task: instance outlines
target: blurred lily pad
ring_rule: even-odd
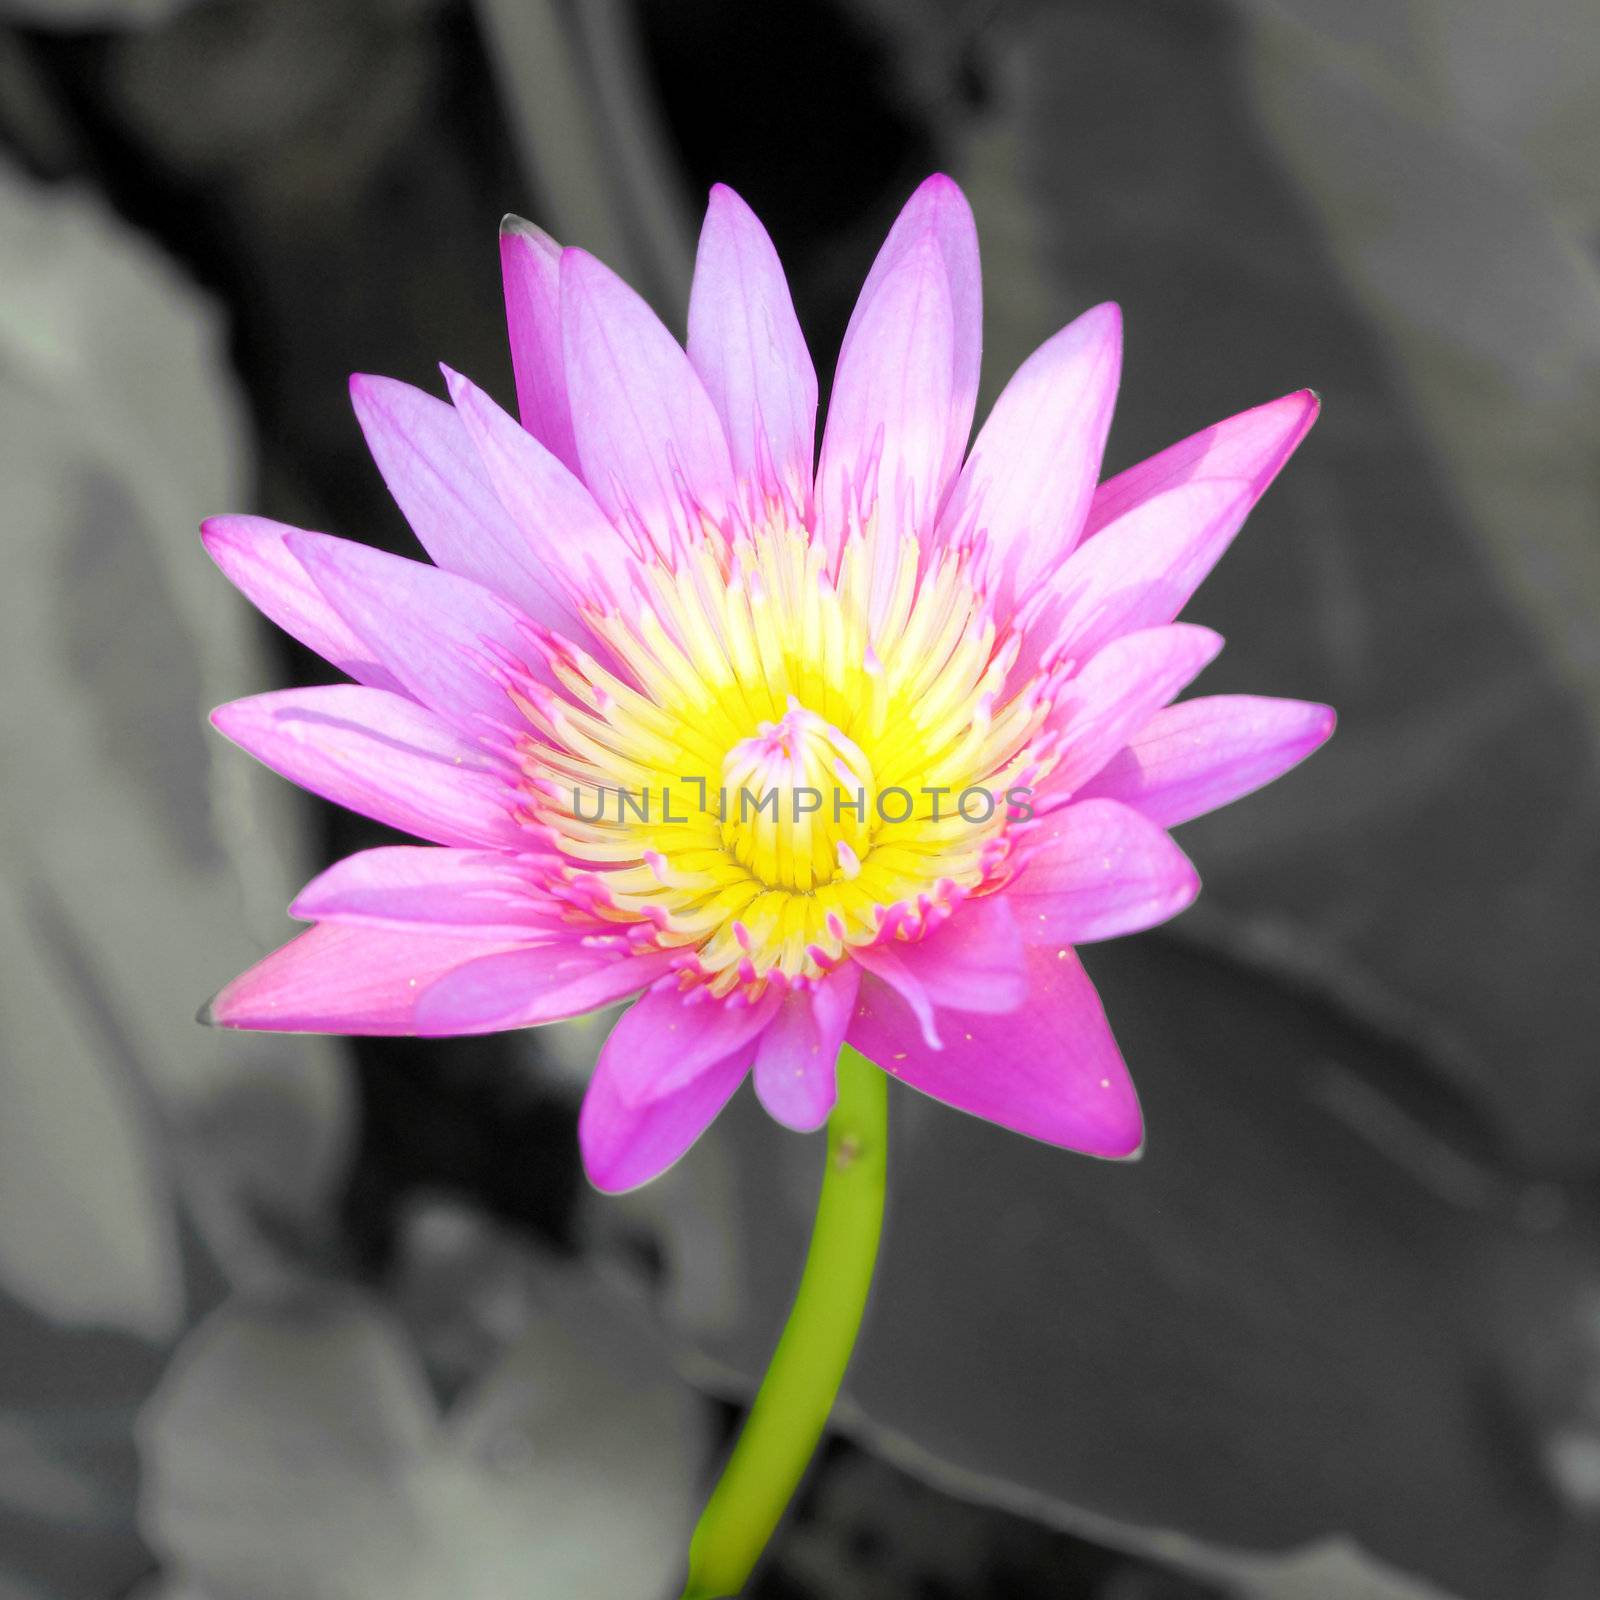
[[[609,1600],[667,1592],[685,1548],[704,1444],[701,1402],[667,1369],[657,1344],[637,1334],[603,1293],[557,1285],[496,1369],[441,1417],[413,1347],[394,1318],[374,1301],[334,1290],[287,1306],[227,1305],[192,1335],[142,1418],[143,1526],[173,1581],[191,1585],[209,1600],[494,1600],[527,1591]]]
[[[11,488],[0,661],[8,688],[0,709],[5,788],[0,856],[4,1071],[0,1091],[0,1283],[52,1315],[166,1336],[181,1313],[171,1186],[180,1171],[196,1218],[233,1271],[272,1270],[272,1254],[249,1221],[257,1211],[306,1227],[341,1170],[349,1135],[350,1102],[333,1047],[316,1041],[222,1038],[192,1024],[194,1005],[263,949],[300,874],[291,806],[281,787],[233,762],[213,773],[202,717],[210,704],[268,681],[248,614],[204,563],[193,530],[202,514],[245,498],[244,422],[215,311],[154,249],[81,192],[39,188],[0,170],[0,356],[3,475]]]

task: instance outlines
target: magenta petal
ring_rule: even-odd
[[[1095,493],[1085,528],[1086,539],[1156,493],[1187,482],[1210,478],[1246,479],[1252,484],[1254,498],[1259,499],[1315,422],[1321,402],[1313,392],[1304,389],[1211,426],[1103,483]]]
[[[207,519],[201,530],[203,544],[224,574],[272,622],[350,677],[375,688],[398,689],[399,683],[374,659],[371,651],[329,604],[285,542],[290,534],[314,540],[330,536],[312,534],[254,515],[226,515]]]
[[[758,1099],[775,1120],[797,1131],[812,1131],[825,1123],[837,1099],[836,1062],[846,1028],[856,1002],[861,973],[854,963],[848,963],[821,978],[814,989],[794,989],[785,995],[774,1019],[758,1041],[753,1078]]]
[[[223,1027],[279,1031],[393,1036],[414,1034],[416,999],[428,985],[454,968],[505,947],[502,941],[475,941],[455,936],[329,924],[311,928],[228,984],[202,1013],[201,1020]]]
[[[722,423],[687,355],[642,299],[618,277],[583,251],[568,249],[561,259],[563,350],[573,422],[583,479],[604,511],[615,520],[635,519],[660,550],[701,535],[701,512],[717,521],[736,498],[735,480]]]
[[[1026,605],[1028,643],[1019,659],[1017,671],[1029,671],[1035,651],[1055,647],[1083,661],[1117,637],[1172,622],[1236,536],[1256,498],[1252,485],[1236,479],[1205,480],[1160,493],[1136,506],[1071,555]]]
[[[855,510],[869,511],[874,503],[892,528],[928,536],[964,453],[972,422],[981,349],[981,289],[975,226],[964,196],[950,179],[935,175],[918,188],[892,228],[861,290],[842,344],[819,458],[817,501],[827,535],[836,542]]]
[[[559,284],[561,247],[544,232],[523,219],[508,215],[501,224],[500,250],[508,331],[521,425],[574,474],[579,469],[566,386],[561,334]]]
[[[508,772],[486,752],[463,739],[428,710],[386,691],[354,685],[332,685],[265,694],[226,704],[212,713],[211,722],[229,739],[292,782],[341,806],[414,835],[446,845],[526,848],[527,834],[513,818],[520,802]]]
[[[1036,581],[1055,567],[1076,545],[1095,487],[1111,421],[1121,369],[1122,329],[1120,309],[1109,302],[1085,313],[1040,347],[1012,376],[981,429],[941,519],[941,539],[964,544],[985,537],[1003,606],[1029,593]]]
[[[1028,998],[1020,1007],[1004,1015],[954,1014],[944,1020],[945,1048],[934,1049],[923,1039],[905,1002],[887,984],[864,978],[856,1014],[847,1033],[847,1040],[890,1074],[950,1106],[1047,1143],[1105,1157],[1122,1158],[1139,1152],[1143,1126],[1136,1095],[1092,984],[1071,949],[1027,951]]]
[[[583,638],[584,631],[559,580],[501,502],[460,417],[451,405],[396,380],[359,375],[351,379],[351,397],[370,449],[389,488],[430,558],[442,570],[467,578],[512,601],[531,618],[555,630]]]
[[[476,583],[431,566],[350,541],[330,540],[315,546],[292,536],[287,542],[330,603],[413,697],[469,733],[480,729],[484,720],[519,731],[527,724],[509,695],[497,649],[543,680],[548,678],[526,630],[526,621],[512,604]]]
[[[1052,712],[1049,725],[1062,734],[1059,760],[1040,787],[1039,800],[1054,805],[1083,786],[1143,727],[1150,717],[1189,684],[1221,649],[1223,641],[1214,631],[1187,624],[1174,624],[1122,636],[1097,653],[1065,687]]]
[[[776,1014],[782,995],[773,987],[752,1004],[740,992],[725,1000],[710,999],[703,989],[685,992],[670,984],[652,989],[622,1017],[607,1040],[600,1058],[618,1095],[630,1105],[639,1105],[676,1091],[714,1063],[752,1044]]]
[[[1025,864],[1006,892],[1023,939],[1030,944],[1080,944],[1136,932],[1168,920],[1193,902],[1201,884],[1193,865],[1162,828],[1128,806],[1098,798],[1076,802],[1027,828],[1021,848],[1026,852]]]
[[[1103,796],[1125,802],[1165,829],[1230,803],[1270,782],[1307,757],[1333,733],[1336,713],[1325,705],[1265,697],[1217,696],[1197,698],[1156,712],[1120,752],[1080,790],[1081,797]]]
[[[302,920],[410,928],[479,938],[528,939],[554,933],[570,934],[563,908],[540,887],[558,858],[473,850],[411,846],[390,846],[362,851],[337,862],[311,882],[292,903],[290,914]]]
[[[714,185],[699,241],[688,318],[688,354],[722,420],[737,476],[759,489],[761,498],[787,505],[791,514],[804,523],[810,507],[818,384],[780,261],[767,233],[748,206],[730,188]],[[765,509],[752,503],[752,514]]]
[[[595,948],[577,942],[566,929],[563,936],[539,945],[495,953],[455,969],[431,987],[417,1000],[416,1033],[430,1037],[487,1033],[539,1025],[581,1015],[633,995],[665,974],[674,958],[669,951],[637,956],[607,947]]]
[[[748,1072],[753,1048],[750,1044],[713,1064],[674,1092],[637,1106],[623,1099],[603,1055],[587,1090],[579,1118],[579,1142],[586,1173],[595,1187],[606,1193],[623,1193],[652,1180],[669,1168],[694,1144],[738,1088]]]
[[[529,558],[562,587],[569,604],[598,594],[613,604],[631,591],[627,574],[628,545],[578,478],[469,380],[446,370],[446,377],[459,416],[504,507],[514,521]],[[587,629],[575,619],[556,630],[580,641],[587,638]]]
[[[1013,913],[1003,897],[989,896],[960,903],[944,925],[920,941],[889,940],[853,951],[855,960],[868,972],[897,991],[916,1018],[926,1042],[936,1046],[942,1036],[938,1011],[1005,1012],[1018,1006],[1025,996],[1024,951]]]

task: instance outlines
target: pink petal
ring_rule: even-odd
[[[328,924],[307,930],[226,986],[201,1013],[201,1021],[229,1028],[367,1035],[412,1035],[415,1031],[415,1005],[425,988],[452,968],[505,947],[500,942],[391,930]]]
[[[565,379],[560,318],[559,280],[561,247],[538,227],[519,217],[507,216],[501,224],[500,249],[508,330],[521,426],[574,474],[579,469]]]
[[[1122,327],[1119,307],[1108,303],[1088,311],[1040,347],[1012,376],[982,428],[941,519],[941,539],[964,543],[985,535],[1002,607],[1028,594],[1039,577],[1051,571],[1075,546],[1093,494],[1110,426],[1121,368]]]
[[[709,1067],[678,1090],[642,1105],[631,1104],[621,1097],[614,1076],[603,1055],[586,1094],[579,1118],[579,1141],[586,1172],[594,1186],[606,1193],[621,1193],[649,1182],[675,1163],[701,1135],[738,1088],[749,1070],[753,1046],[748,1045]]]
[[[907,1005],[891,988],[870,978],[863,981],[860,1002],[847,1034],[849,1042],[892,1075],[948,1105],[1045,1142],[1104,1157],[1127,1157],[1139,1152],[1143,1127],[1137,1098],[1093,986],[1072,951],[1035,948],[1027,952],[1028,999],[1018,1008],[1003,1015],[955,1014],[946,1019],[944,1049],[933,1049],[923,1038]]]
[[[339,805],[416,836],[448,845],[526,847],[527,834],[514,818],[520,802],[506,769],[481,749],[464,740],[431,712],[387,691],[353,685],[332,685],[264,694],[223,705],[212,713],[211,722],[229,739],[292,782]]]
[[[1076,802],[1023,830],[1026,865],[1004,893],[1015,914],[1021,935],[1030,944],[1081,944],[1139,931],[1170,919],[1193,901],[1201,885],[1193,865],[1162,829],[1132,809],[1113,801],[1097,799]]]
[[[953,373],[956,411],[952,419],[952,475],[967,445],[979,382],[982,345],[982,286],[977,229],[971,209],[958,185],[945,174],[933,174],[919,185],[896,219],[864,283],[858,306],[881,273],[890,269],[901,246],[925,233],[931,234],[943,258],[954,322]]]
[[[202,543],[225,575],[269,619],[348,676],[376,688],[399,689],[398,682],[373,659],[371,650],[329,605],[284,541],[291,533],[312,540],[328,537],[309,533],[257,516],[228,515],[210,518],[201,526]]]
[[[865,514],[875,502],[892,527],[928,535],[961,461],[972,424],[981,349],[981,289],[975,226],[965,198],[950,179],[936,174],[919,187],[893,226],[861,290],[841,347],[819,461],[817,503],[829,539],[837,543],[855,508]]]
[[[1081,797],[1106,796],[1128,804],[1162,827],[1172,827],[1229,803],[1269,783],[1307,757],[1332,734],[1336,719],[1331,707],[1291,700],[1244,696],[1200,697],[1156,712],[1120,752],[1080,790]]]
[[[1107,481],[1095,492],[1083,536],[1094,534],[1152,495],[1186,482],[1209,478],[1249,479],[1258,500],[1317,419],[1320,402],[1314,392],[1304,389],[1211,426]]]
[[[662,977],[676,958],[670,951],[636,955],[609,947],[595,948],[567,937],[538,945],[495,953],[450,971],[419,998],[416,1010],[416,1033],[428,1037],[489,1033],[544,1024],[581,1015],[630,996]]]
[[[804,522],[810,507],[817,398],[816,377],[776,250],[754,212],[730,189],[718,183],[712,190],[699,242],[688,319],[688,354],[723,422],[736,475],[759,489],[761,498],[786,505],[795,517]],[[752,514],[764,508],[752,503]]]
[[[937,1012],[944,1007],[963,1012],[1005,1012],[1020,1004],[1025,996],[1024,951],[1012,911],[1002,897],[990,896],[962,902],[944,925],[920,941],[889,940],[853,952],[856,961],[879,980],[896,990],[914,1015],[926,1041],[936,1048],[941,1035]]]
[[[1059,760],[1040,787],[1040,797],[1054,804],[1080,789],[1143,727],[1150,717],[1189,684],[1221,649],[1223,641],[1214,631],[1188,624],[1173,624],[1125,635],[1098,652],[1064,688],[1046,725],[1062,734]]]
[[[517,731],[527,723],[509,695],[495,647],[543,680],[548,678],[525,628],[525,620],[512,604],[477,583],[431,566],[346,540],[330,540],[314,545],[292,535],[287,542],[329,602],[413,697],[467,732],[476,732],[484,720]]]
[[[568,249],[560,261],[564,360],[582,476],[603,510],[619,523],[633,517],[660,550],[701,536],[701,512],[718,521],[736,498],[733,470],[721,422],[685,352],[638,295],[599,262],[580,250]]]
[[[390,845],[363,851],[341,860],[313,880],[294,901],[289,913],[301,920],[409,928],[488,939],[525,940],[555,932],[569,933],[562,907],[541,887],[558,858],[461,849]]]
[[[1232,541],[1257,498],[1252,486],[1237,479],[1205,480],[1156,494],[1104,529],[1099,537],[1079,547],[1026,605],[1028,643],[1018,661],[1017,671],[1025,671],[1036,644],[1041,651],[1053,644],[1080,660],[1089,658],[1118,636],[1172,622]]]
[[[580,638],[587,636],[557,575],[551,572],[539,545],[529,539],[500,501],[487,470],[454,407],[413,387],[390,379],[358,375],[351,379],[351,398],[370,449],[388,487],[432,561],[442,570],[467,578],[515,603],[526,615],[556,631]]]
[[[835,1103],[837,1090],[835,1067],[844,1032],[856,1002],[860,972],[854,963],[847,963],[821,979],[814,989],[795,989],[786,994],[772,1022],[758,1041],[754,1070],[755,1090],[763,1106],[778,1122],[798,1131],[812,1131],[825,1123]]]
[[[580,480],[476,386],[446,368],[446,377],[458,414],[502,504],[512,518],[529,557],[559,584],[570,603],[597,595],[612,603],[631,593],[627,545]],[[588,632],[575,618],[569,627],[556,629],[582,641]]]
[[[636,1106],[674,1092],[716,1062],[750,1046],[772,1020],[782,999],[775,987],[751,1004],[739,993],[726,1000],[709,999],[703,990],[681,991],[672,983],[651,990],[621,1018],[602,1049],[601,1060],[618,1095],[628,1104]]]

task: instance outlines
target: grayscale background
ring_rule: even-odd
[[[740,1103],[667,1179],[623,1201],[586,1190],[573,1119],[600,1025],[431,1044],[221,1036],[193,1025],[196,1005],[292,930],[282,908],[305,877],[381,831],[289,791],[204,728],[212,703],[326,672],[247,611],[201,554],[198,520],[234,508],[410,550],[346,405],[353,369],[439,386],[440,358],[510,398],[494,230],[510,209],[605,257],[680,327],[699,206],[712,180],[730,181],[763,216],[786,260],[824,387],[857,284],[902,198],[936,166],[964,183],[981,225],[986,284],[985,402],[1026,352],[1095,300],[1124,304],[1128,356],[1110,469],[1225,415],[1309,383],[1324,417],[1191,611],[1231,640],[1205,686],[1331,700],[1343,718],[1332,746],[1272,790],[1184,830],[1207,892],[1172,928],[1087,952],[1141,1089],[1151,1132],[1143,1163],[1113,1168],[1042,1148],[895,1091],[892,1206],[881,1275],[837,1432],[751,1593],[763,1600],[1421,1600],[1592,1600],[1600,1585],[1600,27],[1592,0],[942,0],[58,0],[0,1],[0,1600],[668,1600],[690,1526],[795,1282],[821,1151]]]

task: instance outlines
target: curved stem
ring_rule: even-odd
[[[734,1451],[697,1526],[689,1551],[689,1576],[682,1600],[718,1600],[738,1594],[780,1520],[819,1442],[851,1354],[869,1291],[882,1224],[886,1175],[887,1091],[885,1074],[853,1049],[844,1045],[838,1064],[838,1099],[828,1125],[827,1159],[808,1257],[789,1318]]]

